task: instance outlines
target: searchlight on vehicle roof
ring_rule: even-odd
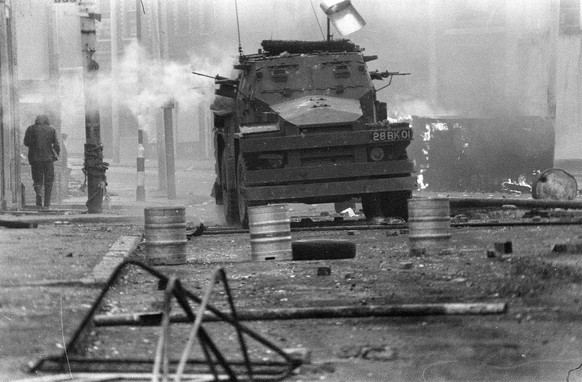
[[[365,21],[353,6],[350,0],[325,0],[320,3],[320,6],[330,20],[341,35],[345,36],[357,31],[365,25]]]

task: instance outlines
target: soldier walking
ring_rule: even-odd
[[[28,158],[31,168],[33,182],[33,186],[36,196],[36,206],[40,208],[43,206],[42,189],[44,185],[44,208],[49,208],[54,177],[54,166],[53,162],[57,160],[60,153],[60,148],[57,136],[56,130],[49,122],[48,116],[41,114],[36,117],[35,124],[28,127],[25,133],[24,141],[24,145],[28,147]]]

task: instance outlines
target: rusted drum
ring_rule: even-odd
[[[450,228],[450,201],[446,198],[410,198],[408,202],[409,220],[408,218],[410,252],[413,254],[425,253],[423,254],[437,254],[443,250],[451,247],[450,242],[451,235]]]
[[[252,260],[292,260],[292,246],[290,224],[290,220],[287,206],[282,204],[275,205],[248,207],[250,237],[251,245],[251,254]]]
[[[540,175],[534,182],[532,186],[532,195],[534,199],[565,200],[572,200],[576,198],[578,190],[576,179],[569,173],[561,169],[554,168],[543,171]]]
[[[186,249],[187,239],[186,230],[185,207],[152,207],[144,209],[145,221],[145,233],[146,257],[149,264],[154,265],[170,265],[183,264],[187,262]]]

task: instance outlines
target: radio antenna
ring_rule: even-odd
[[[324,40],[325,40],[325,36],[322,29],[319,19],[317,16],[317,14],[315,8],[314,8],[312,0],[310,0],[311,7],[313,11],[315,17],[321,33]],[[327,19],[327,16],[326,17]]]
[[[238,45],[239,43],[238,49],[240,57],[241,55],[242,57],[243,53],[241,42],[240,29],[239,16],[237,0],[234,0],[235,2],[236,19],[237,23]]]

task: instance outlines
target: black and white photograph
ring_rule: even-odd
[[[359,382],[571,382],[582,381],[582,202],[578,182],[582,180],[582,0],[0,0],[0,382],[216,382],[220,381]]]

